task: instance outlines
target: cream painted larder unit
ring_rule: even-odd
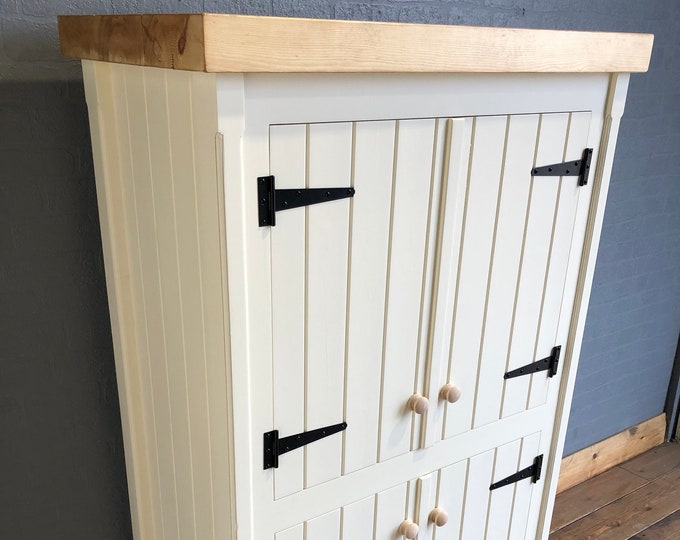
[[[630,72],[647,69],[652,36],[369,23],[208,15],[61,17],[60,30],[64,54],[82,58],[91,127],[134,531],[138,540],[258,540],[523,539],[547,537],[617,132]]]

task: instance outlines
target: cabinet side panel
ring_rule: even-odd
[[[154,426],[148,401],[148,373],[143,352],[138,346],[135,312],[139,298],[135,295],[133,264],[126,230],[130,218],[121,179],[128,172],[129,154],[128,130],[123,78],[114,65],[83,61],[83,71],[89,114],[107,286],[126,461],[133,532],[136,539],[156,539],[162,534]]]
[[[192,459],[192,435],[188,404],[186,340],[184,334],[184,318],[198,315],[184,312],[182,297],[183,284],[179,271],[179,243],[178,232],[184,225],[177,222],[174,183],[174,165],[170,150],[170,129],[165,70],[145,70],[143,74],[148,141],[149,171],[148,198],[143,201],[146,216],[140,223],[142,227],[153,226],[151,230],[139,229],[145,240],[141,246],[150,256],[144,266],[149,277],[149,283],[158,288],[159,313],[148,313],[147,320],[161,316],[159,328],[162,335],[157,338],[162,346],[153,357],[154,365],[158,366],[167,378],[171,441],[180,539],[196,539],[195,505]]]
[[[120,190],[124,214],[114,226],[123,228],[126,242],[120,248],[129,261],[125,269],[107,269],[107,280],[128,279],[131,299],[124,315],[130,326],[113,331],[123,340],[135,340],[135,352],[116,351],[117,363],[124,370],[133,364],[138,371],[140,401],[134,411],[123,411],[123,425],[133,426],[143,417],[144,425],[138,428],[147,443],[144,448],[125,449],[128,463],[140,454],[147,460],[148,509],[131,499],[132,508],[154,522],[153,532],[134,529],[139,538],[231,538],[230,465],[228,381],[228,327],[224,276],[225,260],[215,142],[217,127],[215,76],[160,70],[130,66],[112,66],[119,171],[105,181]]]
[[[164,81],[166,85],[168,120],[169,147],[172,167],[171,176],[167,181],[171,182],[174,220],[177,269],[179,280],[178,300],[180,304],[180,312],[183,352],[184,397],[186,401],[192,478],[192,485],[195,522],[195,537],[200,538],[213,538],[212,497],[210,466],[209,415],[207,396],[207,383],[206,356],[203,326],[203,306],[204,300],[201,288],[201,277],[203,266],[198,238],[198,219],[193,156],[193,141],[191,103],[191,79],[187,72],[177,72],[177,76],[168,74]]]

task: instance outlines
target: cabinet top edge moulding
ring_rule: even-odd
[[[653,41],[652,34],[520,29],[270,17],[202,13],[195,14],[87,15],[58,17],[62,55],[75,58],[182,70],[221,73],[368,73],[448,73],[615,72],[644,72],[648,69]]]

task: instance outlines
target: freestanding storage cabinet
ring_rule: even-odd
[[[547,538],[617,132],[630,72],[647,70],[653,38],[648,35],[583,33],[204,15],[60,17],[61,48],[66,55],[82,58],[90,119],[134,531],[137,540],[337,540]]]

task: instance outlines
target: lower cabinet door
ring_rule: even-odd
[[[274,540],[399,540],[403,538],[423,540],[464,540],[533,539],[536,533],[537,516],[530,512],[532,498],[540,499],[544,483],[540,477],[541,456],[537,456],[541,433],[535,433],[481,453],[364,498],[277,533]]]

